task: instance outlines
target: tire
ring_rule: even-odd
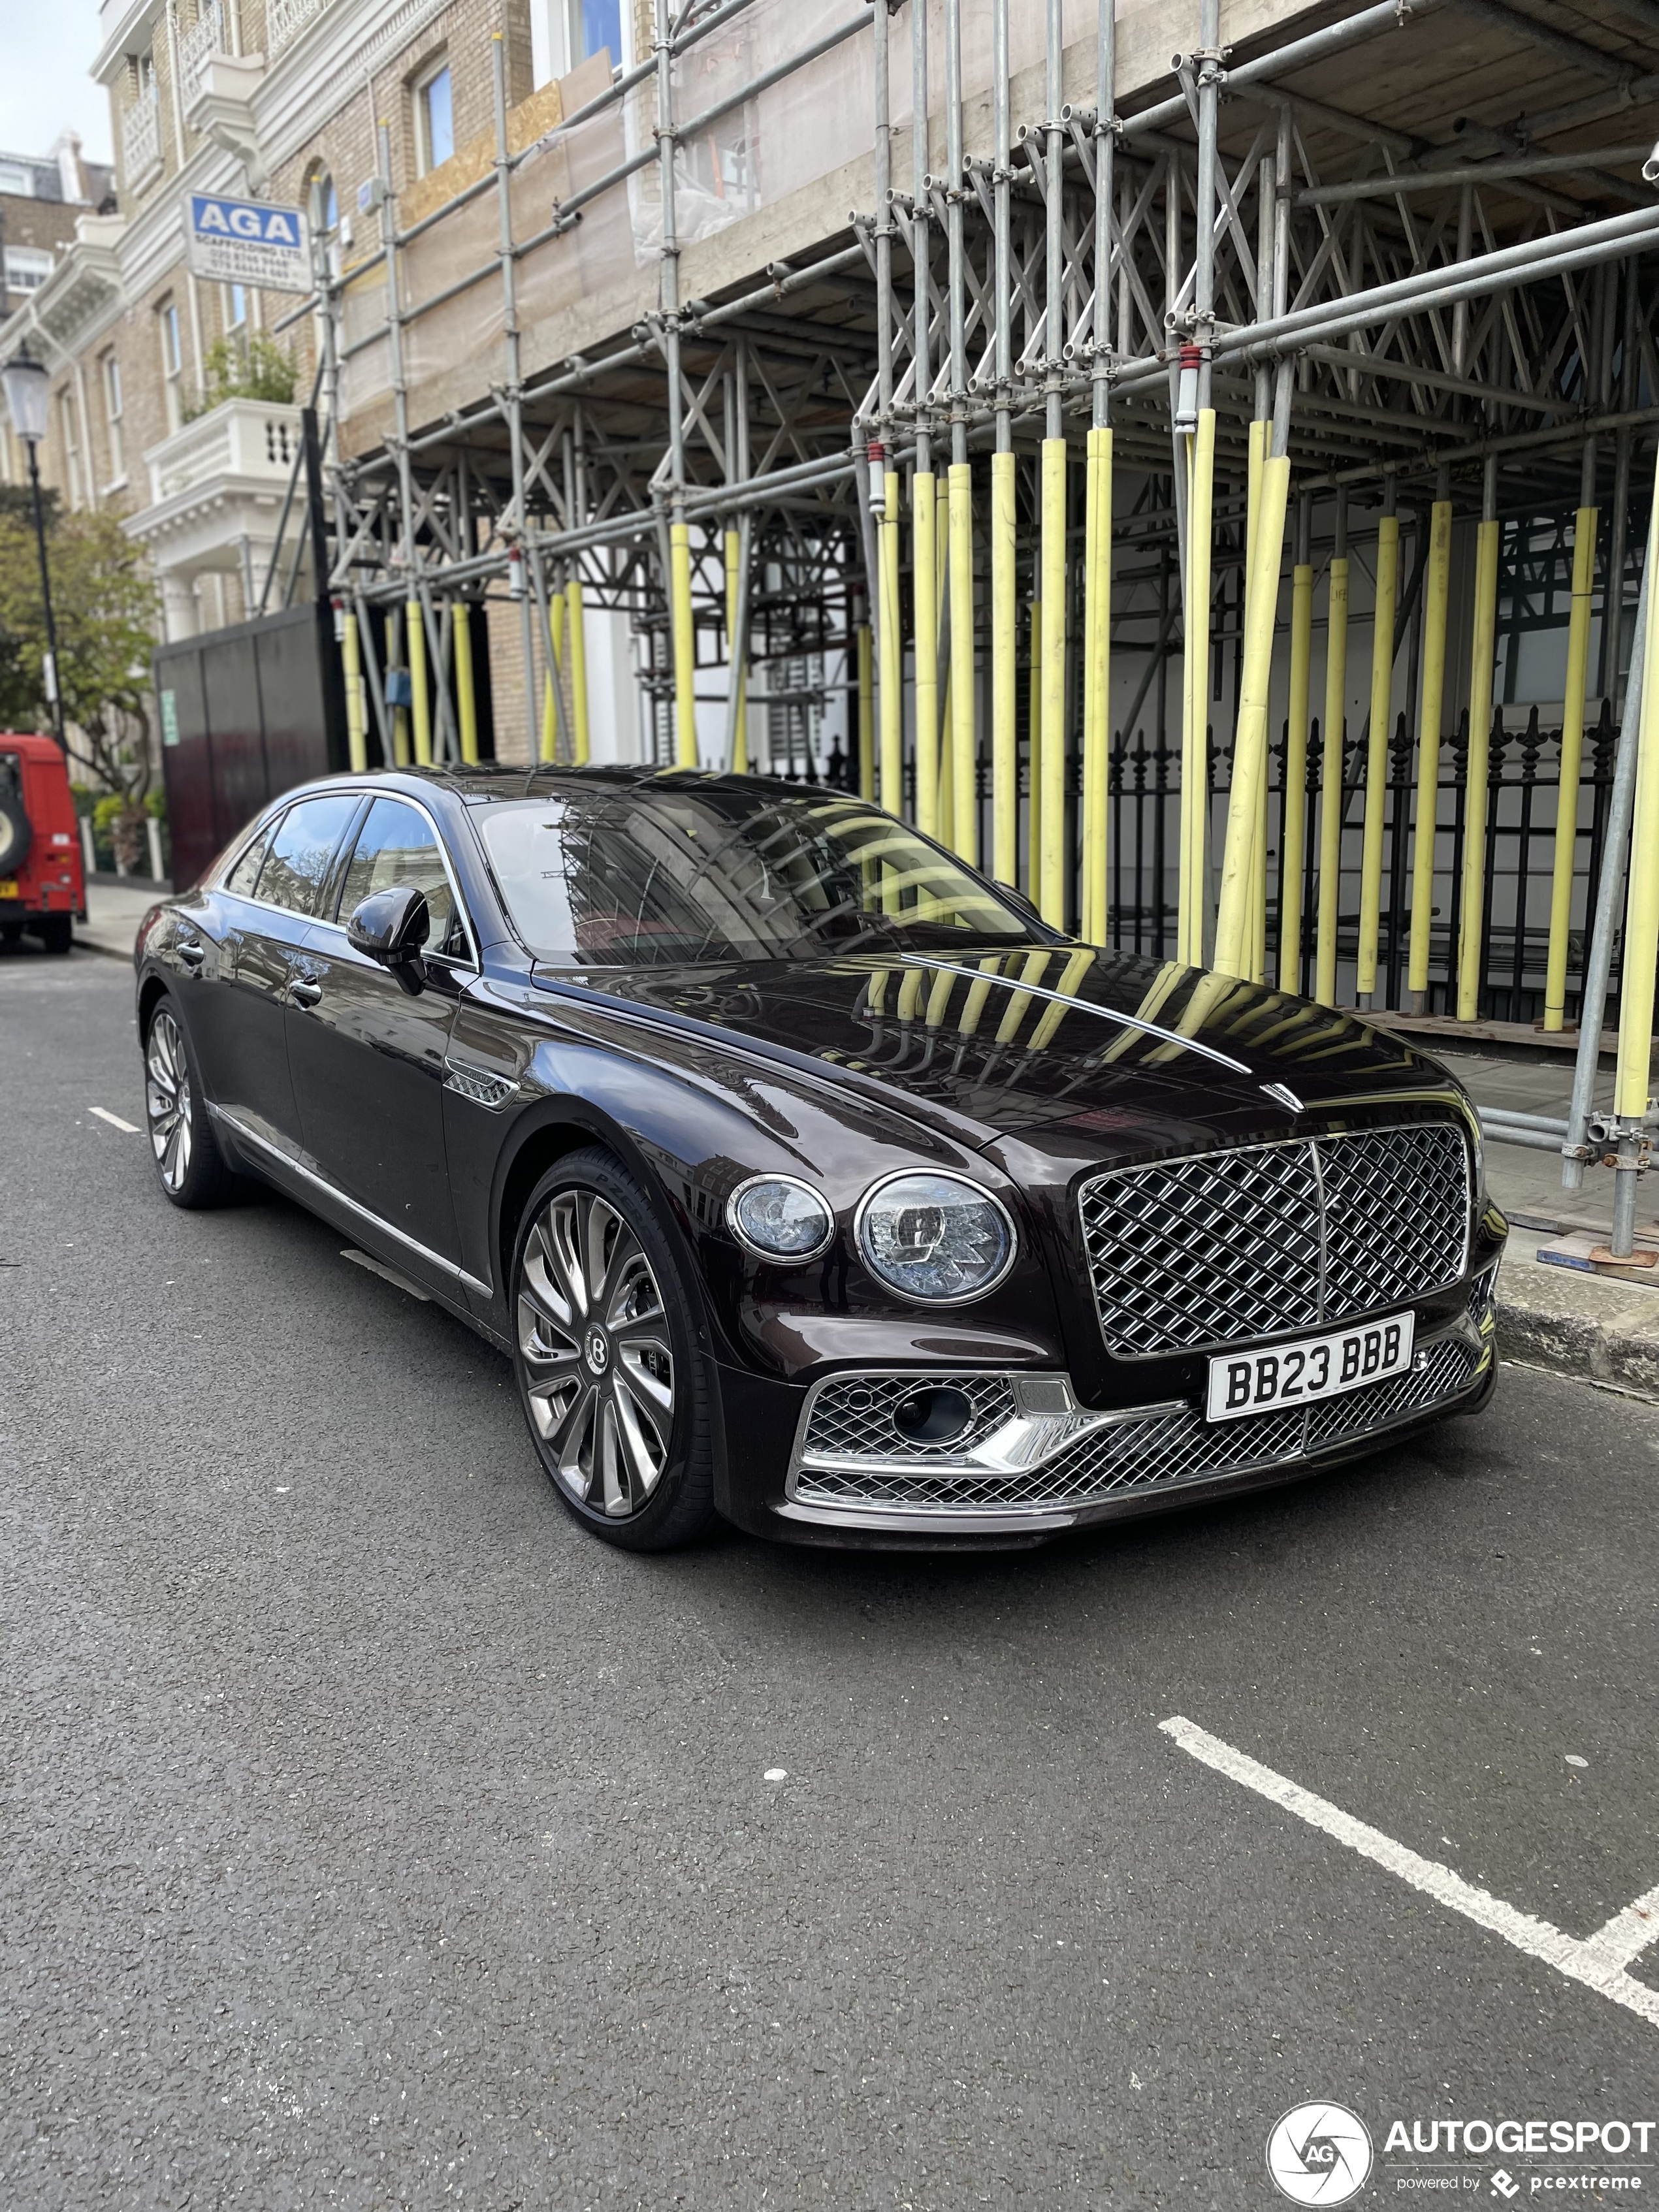
[[[596,1146],[566,1157],[539,1181],[526,1208],[515,1239],[510,1283],[514,1368],[527,1425],[544,1469],[565,1507],[586,1529],[616,1547],[638,1552],[665,1551],[696,1542],[715,1525],[708,1382],[692,1338],[693,1293],[642,1189],[611,1152]]]
[[[18,774],[9,755],[4,766],[0,768],[0,876],[14,876],[21,866],[32,845],[33,827],[23,804]]]
[[[159,1183],[169,1201],[185,1210],[199,1210],[226,1203],[236,1192],[238,1179],[227,1165],[210,1124],[197,1058],[173,1001],[163,996],[151,1010],[143,1033],[147,1123]]]
[[[48,955],[59,957],[70,955],[72,945],[72,917],[66,914],[52,914],[41,917],[35,925]]]

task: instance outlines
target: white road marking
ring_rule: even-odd
[[[94,1105],[88,1109],[89,1112],[111,1126],[126,1133],[141,1133],[137,1127],[104,1108]]]
[[[781,1782],[787,1778],[787,1771],[777,1766],[765,1771],[763,1779],[769,1783]]]
[[[1202,1729],[1183,1717],[1175,1716],[1159,1723],[1160,1729],[1196,1759],[1282,1808],[1519,1949],[1659,2027],[1659,1991],[1647,1987],[1624,1972],[1630,1961],[1659,1935],[1659,1888],[1646,1893],[1583,1942],[1471,1884],[1449,1868],[1421,1856]]]

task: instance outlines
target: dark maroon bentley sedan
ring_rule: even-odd
[[[864,801],[827,790],[675,771],[483,768],[335,777],[272,804],[195,887],[147,915],[135,956],[150,1133],[161,1187],[177,1205],[204,1206],[252,1174],[317,1212],[512,1356],[535,1449],[570,1512],[599,1536],[641,1550],[684,1543],[720,1516],[757,1534],[830,1544],[1004,1545],[1305,1474],[1486,1399],[1494,1382],[1492,1286],[1506,1224],[1484,1196],[1479,1126],[1461,1089],[1429,1060],[1350,1016],[1197,970],[1091,950],[1056,936],[1028,906]]]

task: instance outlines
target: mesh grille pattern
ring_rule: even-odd
[[[803,1455],[812,1459],[857,1456],[925,1459],[959,1455],[1016,1416],[1015,1401],[1006,1378],[975,1373],[929,1372],[924,1375],[852,1375],[826,1382],[813,1401]],[[965,1431],[943,1442],[926,1443],[904,1436],[894,1425],[891,1413],[901,1402],[923,1388],[947,1387],[963,1391],[973,1408],[973,1419]]]
[[[927,1469],[801,1469],[794,1492],[801,1503],[907,1509],[939,1515],[1091,1504],[1115,1496],[1170,1487],[1294,1461],[1308,1453],[1389,1425],[1458,1395],[1472,1379],[1479,1352],[1465,1338],[1455,1337],[1431,1347],[1424,1366],[1302,1410],[1278,1411],[1212,1425],[1191,1407],[1111,1425],[1090,1435],[1042,1468],[1015,1474],[948,1474]]]
[[[1442,1125],[1395,1129],[1366,1137],[1318,1139],[1326,1222],[1325,1321],[1337,1322],[1428,1293],[1455,1281],[1462,1268],[1470,1206],[1468,1152],[1462,1131]]]
[[[1121,1357],[1146,1358],[1305,1331],[1413,1299],[1455,1282],[1462,1267],[1470,1206],[1468,1152],[1461,1128],[1430,1124],[1258,1146],[1108,1173],[1083,1187],[1079,1204],[1092,1286],[1106,1346]]]

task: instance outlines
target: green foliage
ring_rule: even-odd
[[[204,362],[206,382],[201,399],[185,410],[186,419],[193,419],[224,401],[238,398],[268,403],[291,404],[295,394],[296,372],[291,356],[267,336],[256,332],[244,338],[222,337],[208,348]]]
[[[60,692],[75,752],[91,768],[93,783],[120,796],[142,824],[142,807],[150,783],[149,696],[149,665],[159,614],[159,599],[145,557],[108,513],[76,511],[58,516],[48,538]],[[37,550],[32,520],[0,506],[0,726],[48,730],[52,717],[42,675],[46,636]]]

